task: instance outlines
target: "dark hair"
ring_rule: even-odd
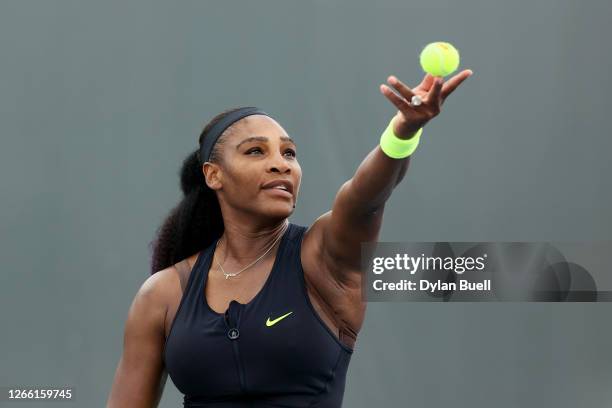
[[[151,274],[158,272],[190,256],[209,245],[223,234],[224,228],[222,216],[218,200],[215,191],[206,185],[202,169],[202,161],[200,157],[200,147],[198,149],[188,155],[183,162],[180,172],[180,186],[184,196],[180,202],[171,210],[162,224],[156,232],[156,237],[150,245],[153,249],[151,265]],[[222,163],[220,155],[220,148],[233,127],[233,124],[223,132],[212,149],[209,161],[215,163]],[[234,108],[222,112],[214,117],[204,128],[199,138],[199,145],[201,146],[210,128],[228,114],[242,108]]]

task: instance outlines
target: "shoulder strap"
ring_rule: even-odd
[[[189,277],[191,270],[191,266],[190,268],[189,264],[186,259],[179,262],[174,265],[175,269],[178,271],[180,282],[181,288],[181,292],[184,293]]]

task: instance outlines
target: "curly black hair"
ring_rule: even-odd
[[[180,186],[184,196],[180,202],[172,209],[156,232],[156,238],[149,244],[152,249],[151,274],[158,272],[190,256],[209,245],[222,235],[224,228],[220,206],[214,190],[210,189],[205,182],[200,155],[200,147],[184,159],[180,173]],[[220,149],[228,135],[232,130],[233,124],[223,132],[212,149],[209,161],[213,163],[222,163]],[[229,114],[242,108],[227,109],[215,116],[204,128],[199,137],[199,145],[201,146],[210,128]]]

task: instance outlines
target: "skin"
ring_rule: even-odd
[[[222,213],[225,230],[214,253],[213,262],[206,284],[205,297],[210,307],[217,313],[224,313],[232,299],[246,304],[260,291],[270,272],[278,249],[278,242],[265,257],[236,277],[226,279],[217,267],[219,262],[227,272],[239,271],[259,257],[283,232],[298,197],[302,171],[295,154],[297,149],[283,128],[274,119],[261,115],[252,115],[232,124],[222,151],[222,164],[205,163],[202,168],[207,185],[216,192]],[[364,320],[366,305],[361,298],[363,274],[360,268],[360,243],[377,241],[381,226],[385,203],[406,172],[411,158],[393,159],[385,155],[378,145],[365,158],[351,179],[344,183],[336,194],[331,210],[318,217],[307,230],[302,241],[301,256],[309,297],[321,318],[337,336],[339,327],[344,324],[358,334]],[[108,408],[129,407],[157,407],[167,378],[162,359],[163,347],[182,295],[177,270],[171,267],[155,273],[146,280],[137,293],[130,308],[125,326],[124,350],[119,362],[107,404]],[[427,74],[417,87],[410,88],[393,76],[387,78],[388,85],[381,84],[380,91],[398,110],[392,120],[394,132],[399,138],[408,139],[440,113],[443,102],[473,71],[465,70],[446,81]],[[263,184],[276,179],[290,180],[293,185],[293,197],[281,197],[261,188]],[[414,94],[422,97],[423,105],[413,107],[409,102]],[[236,146],[251,136],[264,136],[266,140],[255,140]],[[192,268],[198,253],[186,259]]]

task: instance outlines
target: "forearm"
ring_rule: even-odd
[[[427,74],[421,83],[413,89],[409,88],[394,76],[389,76],[388,81],[402,96],[398,95],[386,85],[380,85],[381,92],[397,107],[398,112],[392,120],[394,135],[410,135],[408,139],[416,135],[417,129],[421,129],[433,118],[439,114],[442,103],[450,93],[466,79],[474,73],[470,70],[465,70],[454,76],[444,85],[444,79]],[[346,206],[350,208],[352,214],[357,216],[375,213],[381,209],[397,184],[402,180],[409,166],[410,157],[395,159],[386,155],[378,145],[361,163],[352,179],[347,182],[348,197]],[[415,106],[411,100],[418,95],[423,102]]]
[[[380,146],[376,146],[366,157],[360,165],[351,180],[352,197],[354,198],[354,205],[359,213],[370,213],[375,212],[385,204],[395,187],[403,178],[409,166],[410,156],[402,159],[394,159],[388,156],[381,150]]]

